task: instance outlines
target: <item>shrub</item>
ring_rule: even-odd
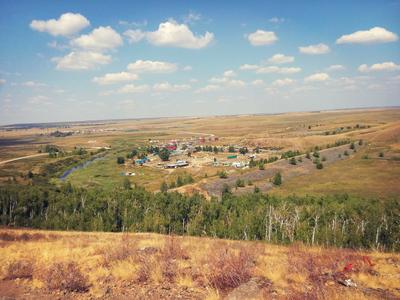
[[[313,156],[317,158],[321,157],[320,156],[319,152],[318,151],[314,151],[316,152],[313,152]]]
[[[355,149],[355,145],[353,141],[352,143],[351,143],[349,148],[353,150]]]
[[[260,163],[259,166],[259,170],[265,170],[264,164],[262,163]]]
[[[227,248],[220,250],[218,254],[212,253],[210,256],[210,270],[206,277],[213,287],[222,291],[233,289],[246,282],[252,277],[252,268],[254,263],[254,259],[250,253],[244,249],[240,249],[238,253],[235,253]]]
[[[310,153],[308,152],[307,151],[306,157],[307,159],[311,159]]]
[[[276,173],[273,179],[273,184],[277,186],[281,185],[282,181],[282,177],[279,171],[278,173]]]
[[[380,152],[379,155],[380,158],[383,158],[384,157],[384,153],[382,152]]]
[[[245,182],[241,179],[238,178],[236,181],[236,187],[244,187],[245,186]]]
[[[14,261],[9,263],[6,267],[5,273],[6,273],[5,279],[9,279],[26,278],[32,278],[33,273],[34,269],[34,264],[32,260],[28,259],[22,259],[20,260]]]
[[[125,162],[125,161],[124,157],[117,157],[117,163],[120,164],[124,164]]]
[[[323,169],[323,164],[320,162],[319,161],[316,165],[316,168],[319,169]]]
[[[51,265],[47,271],[45,275],[45,281],[46,285],[49,290],[57,290],[71,292],[86,292],[89,287],[88,278],[82,274],[76,262],[58,262]]]
[[[254,187],[254,193],[259,193],[260,191],[259,187],[255,186]]]
[[[218,175],[221,179],[225,179],[228,178],[227,172],[225,171],[221,171],[217,173]]]
[[[369,159],[369,156],[366,154],[362,156],[362,159]]]
[[[124,260],[134,255],[136,251],[133,241],[127,234],[123,234],[123,235],[120,241],[112,244],[111,246],[100,249],[99,254],[103,255],[103,265],[106,266],[110,266],[112,262]]]
[[[322,158],[322,161],[326,161],[326,157],[324,155]]]
[[[349,154],[347,150],[345,150],[344,153],[345,156],[349,156]]]

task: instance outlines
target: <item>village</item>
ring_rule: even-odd
[[[191,168],[198,169],[204,167],[222,167],[234,169],[249,169],[252,160],[261,159],[268,159],[275,156],[279,153],[277,149],[262,148],[258,147],[250,149],[245,146],[237,145],[230,145],[222,144],[220,138],[213,135],[206,137],[192,137],[188,139],[178,139],[165,141],[153,140],[149,140],[150,147],[145,149],[139,148],[134,151],[136,155],[128,154],[124,164],[127,169],[134,167],[146,167],[158,169],[165,169],[171,172],[175,169],[182,168]],[[131,171],[126,171],[125,176],[135,176],[135,172]],[[166,152],[165,157],[162,156],[161,152]]]

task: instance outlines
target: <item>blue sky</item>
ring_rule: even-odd
[[[400,105],[400,1],[144,1],[2,1],[0,3],[0,124],[14,123],[145,117],[263,113],[359,107]]]

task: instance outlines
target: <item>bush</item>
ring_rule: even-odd
[[[259,170],[265,170],[264,164],[262,163],[260,163],[259,166]]]
[[[353,150],[355,149],[355,145],[353,141],[352,143],[351,143],[349,148]]]
[[[225,171],[221,171],[217,173],[218,175],[221,179],[225,179],[228,178],[227,172]]]
[[[310,153],[308,152],[307,151],[306,157],[307,159],[311,159]]]
[[[220,250],[217,254],[213,253],[209,256],[211,260],[210,263],[210,270],[207,276],[209,283],[215,288],[222,291],[226,291],[237,287],[243,283],[247,282],[252,277],[252,268],[254,263],[254,259],[247,250],[241,249],[237,254],[227,248]]]
[[[313,152],[313,156],[317,158],[321,157],[320,156],[319,152],[318,151],[314,151],[316,152]]]
[[[124,157],[117,157],[117,163],[120,164],[124,164],[125,162],[125,161]]]
[[[6,274],[5,279],[9,279],[11,280],[19,278],[32,278],[33,273],[34,269],[33,265],[34,265],[32,260],[28,259],[22,259],[17,261],[11,262],[7,265],[5,272]]]
[[[384,157],[384,153],[382,152],[380,152],[379,155],[380,158],[383,158]]]
[[[320,162],[319,161],[316,165],[316,168],[319,169],[323,169],[323,164]]]
[[[235,187],[244,187],[245,185],[245,184],[244,180],[238,178],[236,181],[235,185],[237,186]]]
[[[324,155],[322,158],[322,161],[326,161],[326,157]]]
[[[349,154],[347,150],[345,150],[344,153],[345,156],[349,156]]]
[[[276,173],[273,179],[273,184],[277,186],[281,185],[282,181],[282,178],[281,173],[277,172],[279,173]]]
[[[159,152],[159,156],[162,161],[168,161],[169,159],[170,153],[168,149],[164,148]]]
[[[290,164],[295,165],[297,164],[296,158],[294,157],[292,157],[289,161]]]
[[[88,291],[89,285],[87,277],[83,275],[78,266],[77,263],[70,261],[72,262],[63,262],[53,263],[47,271],[45,275],[45,281],[46,285],[49,290],[57,290],[69,292],[84,292]]]

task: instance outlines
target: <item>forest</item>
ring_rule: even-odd
[[[359,249],[377,249],[387,251],[400,251],[400,201],[396,199],[364,199],[344,194],[320,197],[304,196],[277,197],[261,193],[256,189],[251,193],[238,196],[226,191],[220,199],[216,198],[209,200],[198,194],[190,196],[168,191],[154,193],[148,192],[144,188],[122,184],[110,191],[96,188],[77,188],[68,183],[58,186],[47,183],[23,186],[10,183],[0,188],[0,222],[3,226],[28,227],[55,230],[156,232],[155,233],[214,237],[241,240],[262,240],[273,243],[288,244],[297,241],[310,245],[332,246]]]

